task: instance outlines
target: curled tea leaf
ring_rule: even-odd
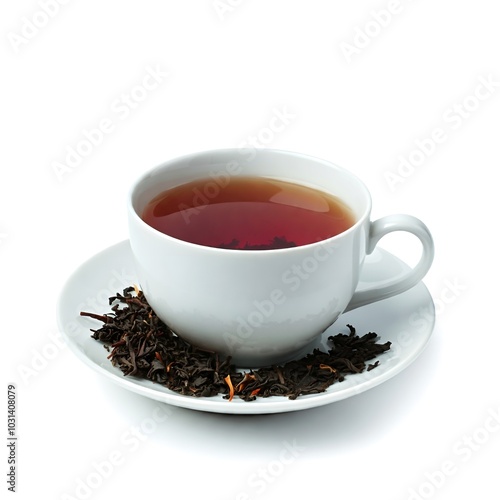
[[[109,298],[112,312],[102,315],[85,312],[79,314],[103,322],[101,328],[92,331],[92,338],[102,342],[109,352],[108,357],[114,366],[120,368],[124,375],[148,379],[180,394],[197,397],[210,397],[222,394],[230,401],[237,397],[245,401],[252,401],[259,397],[283,396],[294,399],[302,395],[322,393],[333,383],[343,381],[347,375],[369,371],[379,366],[379,360],[366,366],[366,362],[389,350],[392,343],[377,344],[378,334],[370,332],[360,337],[352,325],[348,325],[349,334],[340,334],[328,338],[332,347],[326,352],[317,349],[303,358],[277,366],[265,367],[242,374],[231,362],[231,358],[212,352],[196,348],[179,337],[158,318],[148,303],[142,291],[135,286],[131,286]]]

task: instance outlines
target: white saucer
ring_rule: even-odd
[[[307,409],[331,403],[353,396],[376,386],[396,375],[413,362],[422,352],[432,334],[435,318],[434,303],[425,285],[421,283],[405,293],[352,311],[341,316],[334,325],[326,331],[318,342],[318,346],[327,351],[327,337],[339,333],[348,333],[347,324],[352,324],[360,336],[370,331],[378,332],[381,342],[392,341],[391,349],[377,358],[381,364],[372,370],[360,374],[348,375],[342,383],[335,383],[324,393],[302,396],[293,401],[283,397],[259,398],[251,403],[235,398],[230,402],[221,396],[198,398],[178,394],[148,380],[127,377],[107,359],[108,353],[101,343],[91,338],[90,328],[96,329],[102,326],[100,322],[78,315],[83,310],[101,314],[110,311],[107,298],[133,284],[138,284],[129,242],[123,241],[99,253],[80,266],[69,279],[63,289],[58,302],[57,313],[59,328],[71,350],[85,363],[98,372],[124,388],[155,400],[181,407],[204,411],[233,414],[260,414],[286,412]],[[408,270],[408,266],[390,253],[377,248],[366,260],[361,275],[360,288],[382,282]]]

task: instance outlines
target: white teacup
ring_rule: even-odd
[[[231,356],[238,366],[256,367],[282,362],[291,358],[312,342],[344,312],[404,292],[418,283],[431,266],[434,250],[431,234],[421,221],[409,215],[392,215],[370,222],[371,198],[366,186],[351,173],[326,161],[296,153],[276,150],[225,149],[196,153],[166,162],[142,176],[134,185],[129,195],[128,208],[130,239],[140,286],[153,309],[170,328],[193,345]],[[207,179],[205,200],[237,176],[266,177],[290,181],[317,189],[338,197],[351,208],[355,216],[356,223],[341,234],[319,242],[291,248],[272,250],[243,250],[221,249],[194,244],[171,237],[151,227],[140,218],[146,204],[163,191],[191,181]],[[356,291],[360,273],[366,255],[371,253],[381,237],[393,231],[406,231],[418,236],[423,246],[421,259],[416,266],[405,275],[369,290]]]

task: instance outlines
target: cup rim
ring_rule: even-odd
[[[133,201],[137,188],[149,177],[155,172],[166,168],[170,165],[192,158],[206,155],[234,153],[236,155],[249,148],[220,148],[200,151],[174,157],[144,172],[134,181],[128,191],[127,202],[127,207],[129,215],[148,231],[152,232],[155,236],[188,248],[218,253],[234,255],[265,255],[289,252],[297,252],[303,249],[308,249],[332,243],[357,230],[359,226],[363,225],[371,213],[372,199],[369,190],[360,178],[348,170],[333,163],[328,160],[297,152],[272,148],[252,148],[257,152],[268,152],[293,156],[325,164],[356,180],[366,199],[366,206],[363,213],[352,226],[336,235],[322,240],[294,247],[275,249],[266,249],[257,251],[249,249],[240,249],[236,252],[232,249],[212,247],[189,242],[166,234],[154,228],[145,222],[136,211]]]

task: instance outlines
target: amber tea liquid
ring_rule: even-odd
[[[205,246],[238,250],[270,250],[305,245],[332,237],[350,228],[355,222],[352,210],[336,197],[315,189],[286,181],[257,177],[234,177],[224,187],[210,179],[199,180],[178,186],[163,192],[148,203],[142,215],[143,220],[149,225],[161,232],[181,240]]]

